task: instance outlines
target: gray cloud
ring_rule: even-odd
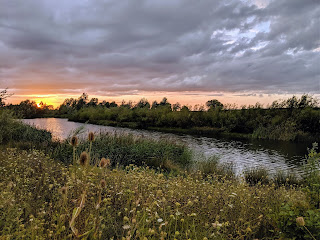
[[[206,91],[229,92],[257,91],[266,93],[297,92],[319,92],[320,63],[320,36],[319,32],[320,6],[317,0],[232,1],[212,0],[195,1],[191,0],[118,1],[114,0],[102,1],[84,1],[0,0],[0,87],[10,87],[23,90],[36,89],[45,93],[72,92],[76,89],[85,89],[93,93],[112,92],[116,95],[129,92],[134,94],[138,91]],[[264,8],[253,2],[265,2]]]

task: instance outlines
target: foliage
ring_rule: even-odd
[[[17,120],[13,120],[13,115],[11,111],[4,110],[0,111],[0,144],[20,143],[27,144],[29,143],[33,145],[47,144],[51,141],[52,137],[50,132],[43,130],[37,129],[27,125],[23,124]]]
[[[252,185],[257,185],[258,183],[263,184],[268,184],[270,180],[268,171],[264,168],[260,167],[256,168],[254,168],[246,169],[244,172],[244,176],[245,180],[249,185],[254,186]]]
[[[291,186],[297,187],[302,185],[302,183],[298,176],[295,173],[291,172],[285,172],[282,170],[278,170],[276,174],[273,179],[274,184],[279,187],[282,186],[289,187],[293,187]]]
[[[6,106],[5,105],[5,104],[4,100],[11,96],[13,94],[9,94],[7,90],[8,89],[3,89],[5,90],[1,90],[0,93],[0,107]]]
[[[213,175],[218,178],[221,179],[236,179],[233,166],[231,163],[227,163],[221,164],[219,160],[219,157],[215,156],[212,156],[207,159],[202,157],[200,161],[199,159],[198,161],[193,163],[194,167],[193,169],[197,171],[199,171],[206,177]]]
[[[317,153],[318,145],[317,143],[314,143],[312,149],[308,149],[309,153],[304,166],[304,178],[306,187],[305,191],[306,190],[311,199],[311,201],[319,210],[320,208],[320,153]]]
[[[275,101],[265,109],[258,103],[253,106],[244,106],[240,109],[233,105],[223,104],[215,99],[207,101],[207,112],[204,106],[196,105],[193,109],[189,106],[182,106],[178,103],[171,105],[167,98],[163,98],[160,102],[154,101],[151,105],[145,97],[135,104],[131,101],[125,102],[124,100],[119,106],[114,102],[101,101],[100,104],[97,98],[93,98],[89,100],[88,94],[84,93],[77,99],[69,98],[64,101],[57,110],[53,110],[51,106],[43,105],[38,107],[34,101],[26,100],[17,105],[9,105],[5,107],[11,109],[22,118],[49,117],[65,117],[72,121],[85,122],[96,124],[135,128],[180,129],[184,129],[189,131],[190,133],[197,132],[212,134],[237,135],[238,137],[257,138],[274,140],[297,141],[316,141],[320,140],[320,112],[318,100],[309,95],[302,95],[300,99],[295,96],[286,100]]]
[[[22,152],[12,149],[5,151],[0,151],[0,201],[0,233],[3,238],[16,239],[69,239],[74,238],[97,239],[119,239],[123,237],[133,239],[251,239],[259,238],[276,239],[282,236],[307,235],[301,228],[286,220],[291,208],[295,209],[290,219],[294,219],[305,210],[309,209],[308,203],[304,193],[296,189],[275,188],[269,185],[263,186],[259,185],[251,187],[245,183],[227,179],[219,180],[212,175],[204,175],[200,172],[175,176],[163,174],[147,168],[137,167],[131,165],[123,169],[99,168],[94,166],[82,167],[78,165],[68,168],[55,161],[51,160],[42,153],[37,151]],[[315,212],[305,213],[306,225],[315,237],[319,232],[319,219]],[[282,207],[291,206],[289,210]]]
[[[319,119],[320,113],[320,109],[316,107],[318,103],[311,97],[307,95],[303,95],[300,99],[294,98],[281,102],[274,102],[269,108],[263,109],[260,105],[245,107],[238,109],[222,105],[218,100],[207,101],[208,111],[204,111],[204,107],[197,107],[197,111],[192,111],[186,106],[181,107],[179,103],[174,104],[172,107],[165,97],[160,103],[154,102],[151,108],[146,99],[141,99],[135,106],[131,103],[124,103],[119,107],[106,107],[101,105],[93,107],[88,106],[68,113],[68,120],[84,122],[89,121],[90,123],[106,125],[140,128],[177,129],[189,129],[191,133],[194,129],[198,128],[209,129],[208,133],[212,132],[221,133],[237,133],[242,136],[275,140],[302,141],[316,140],[320,139],[320,123]],[[63,104],[60,109],[64,108]]]
[[[121,133],[111,134],[99,133],[92,144],[92,147],[94,153],[91,158],[92,163],[96,165],[102,157],[107,157],[113,160],[113,166],[119,165],[126,166],[130,164],[134,164],[140,166],[147,165],[156,168],[168,169],[169,166],[177,165],[174,167],[186,167],[191,163],[192,153],[186,146],[175,143],[165,139],[156,140],[143,137],[134,137],[136,136]],[[72,163],[72,147],[68,141],[64,141],[64,142],[52,144],[51,149],[46,152],[56,159],[64,162],[68,164]],[[89,149],[90,144],[87,140],[82,139],[76,149],[76,153],[78,154]]]

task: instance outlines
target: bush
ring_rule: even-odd
[[[274,175],[273,181],[277,187],[284,186],[288,187],[292,186],[296,187],[302,184],[301,180],[295,175],[297,174],[292,173],[288,173],[281,170],[279,172],[278,170],[275,176]]]
[[[45,144],[49,143],[52,139],[51,133],[45,130],[41,130],[24,124],[13,118],[12,112],[4,110],[0,111],[0,144],[13,144],[22,143],[29,146],[32,145]]]
[[[223,178],[230,179],[235,179],[234,166],[231,164],[226,163],[222,164],[219,161],[219,157],[215,156],[212,156],[207,159],[205,159],[205,158],[194,163],[194,169],[201,172],[205,177],[212,176],[218,177],[219,179]]]
[[[244,172],[244,176],[245,180],[248,184],[252,186],[257,184],[259,183],[264,184],[268,184],[269,182],[269,174],[267,170],[263,168],[259,167],[259,168],[246,169]]]

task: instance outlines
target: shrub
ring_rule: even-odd
[[[267,170],[265,168],[259,167],[260,168],[256,168],[246,169],[244,172],[244,176],[245,180],[248,184],[252,186],[257,184],[259,183],[264,184],[268,184],[269,182],[269,174]]]
[[[278,170],[273,179],[273,181],[277,187],[284,186],[288,187],[292,186],[296,187],[302,184],[301,180],[295,175],[297,174],[285,172],[281,170],[279,172]]]

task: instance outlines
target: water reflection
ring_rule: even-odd
[[[142,130],[135,130],[124,128],[94,125],[67,121],[67,119],[49,118],[41,119],[25,119],[21,121],[42,129],[46,129],[52,132],[54,138],[62,140],[67,138],[71,131],[81,126],[85,125],[85,135],[90,131],[97,132],[106,132],[110,133],[121,132],[135,134],[133,135],[145,136],[157,139],[165,137],[186,144],[196,152],[207,156],[218,155],[222,162],[233,163],[238,173],[242,172],[246,168],[259,166],[263,166],[274,172],[280,169],[300,172],[301,168],[301,164],[307,153],[307,147],[311,147],[311,143],[304,143],[276,142],[257,140],[235,140],[223,138],[217,138],[201,137],[186,135],[180,135]]]

